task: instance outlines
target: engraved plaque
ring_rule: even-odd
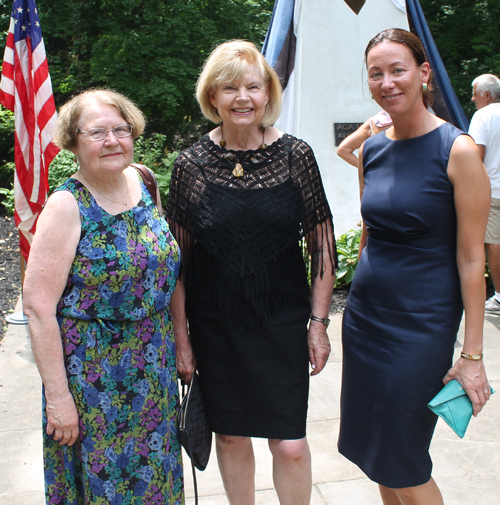
[[[348,136],[352,133],[356,131],[363,123],[352,123],[334,123],[334,130],[335,146],[337,146]]]

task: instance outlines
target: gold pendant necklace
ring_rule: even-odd
[[[115,203],[123,203],[124,206],[127,206],[127,201],[117,201],[110,198],[105,195],[94,185],[85,177],[81,171],[80,170],[80,174],[83,179],[89,184],[102,196],[109,201]]]
[[[236,178],[242,178],[245,174],[243,167],[240,162],[236,162],[236,163],[232,171],[232,175]],[[261,125],[260,129],[262,133],[262,142],[258,149],[266,150],[268,146],[264,142],[265,131],[265,127]],[[219,142],[220,148],[224,149],[226,145],[226,142],[224,138],[223,131],[222,122],[220,126],[221,130],[221,135],[222,139]],[[231,161],[237,157],[232,153],[228,152],[223,155],[224,159]],[[257,161],[252,158],[252,160],[254,163]]]
[[[244,175],[244,171],[242,166],[240,163],[236,163],[236,164],[232,172],[232,175],[237,178],[245,176]]]

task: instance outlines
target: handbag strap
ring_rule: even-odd
[[[191,461],[192,472],[193,478],[193,482],[195,497],[195,505],[198,505],[198,493],[197,484],[196,473],[196,469],[192,460]],[[183,399],[186,395],[189,389],[183,382],[182,384],[182,397]],[[191,440],[188,433],[188,440],[189,452],[192,454]]]
[[[195,505],[198,505],[198,492],[197,487],[196,470],[193,461],[191,460],[192,473],[193,477],[193,481],[195,497]],[[189,447],[191,454],[192,452],[192,451],[190,439],[189,440]]]
[[[162,213],[161,199],[160,202],[158,198],[156,182],[154,177],[151,173],[144,165],[138,164],[131,164],[138,172],[141,176],[145,185],[151,196],[155,204],[160,211],[160,215]]]

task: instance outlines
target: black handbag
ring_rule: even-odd
[[[195,493],[195,503],[198,503],[197,483],[196,480],[195,467],[201,471],[205,470],[209,460],[212,443],[212,432],[209,427],[198,376],[195,371],[187,391],[183,396],[178,417],[178,430],[180,442],[191,460]]]

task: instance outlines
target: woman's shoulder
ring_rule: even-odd
[[[278,141],[285,151],[287,151],[293,154],[304,155],[313,153],[312,147],[304,140],[287,133],[284,133]]]
[[[451,136],[450,148],[452,153],[456,155],[465,155],[470,153],[477,154],[477,147],[473,139],[468,134],[457,128],[453,127],[454,129],[449,132],[453,134]]]
[[[466,150],[473,146],[475,150],[475,144],[466,132],[448,122],[443,122],[435,131],[430,133],[435,133],[439,143],[441,144],[445,156],[449,156],[452,151],[461,150],[464,146]]]
[[[461,130],[457,129],[453,130],[454,135],[447,141],[447,146],[449,157],[449,161],[447,165],[447,172],[453,185],[462,181],[470,185],[472,181],[483,180],[480,178],[485,178],[485,180],[489,180],[486,172],[478,149],[473,139]]]
[[[199,139],[190,146],[182,150],[179,155],[181,155],[192,152],[193,150],[204,149],[209,149],[213,146],[215,146],[215,143],[211,140],[210,136],[207,132],[206,134],[202,135]]]
[[[65,183],[62,185],[49,196],[42,212],[46,221],[48,216],[53,216],[57,222],[57,216],[66,216],[66,218],[79,222],[79,208],[77,200],[73,192],[69,190],[65,190]],[[75,178],[73,181],[78,182]]]

